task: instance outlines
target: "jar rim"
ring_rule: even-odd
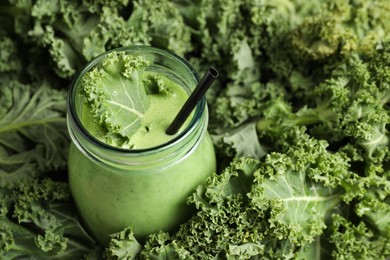
[[[171,51],[150,46],[142,45],[131,45],[112,49],[98,55],[89,62],[76,73],[72,81],[68,91],[67,101],[68,115],[74,123],[74,125],[81,131],[79,131],[85,139],[99,147],[110,151],[128,155],[151,154],[158,151],[166,150],[175,145],[184,139],[196,129],[196,125],[200,119],[206,106],[206,98],[203,96],[196,106],[191,120],[187,126],[173,138],[168,141],[158,145],[146,148],[130,149],[122,148],[113,146],[106,143],[93,136],[82,123],[76,111],[75,98],[78,82],[81,80],[82,76],[97,64],[108,54],[115,51],[143,51],[147,53],[160,54],[176,60],[180,64],[191,74],[195,81],[196,86],[199,82],[200,78],[197,72],[187,60]]]

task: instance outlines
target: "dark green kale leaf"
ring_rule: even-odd
[[[82,257],[95,256],[95,260],[100,254],[99,249],[92,238],[84,230],[78,217],[73,203],[71,199],[70,192],[67,183],[53,181],[47,177],[43,179],[25,180],[20,179],[11,189],[5,188],[0,189],[1,206],[0,225],[1,234],[0,247],[0,256],[5,259],[25,258],[32,259],[81,259]]]
[[[0,111],[1,115],[0,124],[0,136],[1,186],[10,186],[24,178],[38,177],[40,172],[65,169],[68,149],[69,140],[66,128],[65,112],[66,110],[66,93],[63,91],[59,91],[51,87],[48,82],[37,83],[32,85],[23,84],[17,81],[10,81],[0,83],[0,93],[2,93],[0,99],[4,105]]]

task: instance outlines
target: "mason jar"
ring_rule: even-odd
[[[84,101],[79,92],[81,80],[85,74],[99,64],[99,63],[110,51],[100,55],[87,64],[75,77],[70,87],[68,97],[68,114],[67,118],[68,130],[72,141],[69,154],[68,167],[69,185],[81,219],[87,230],[103,245],[107,245],[110,239],[110,234],[120,231],[127,227],[131,227],[136,238],[141,241],[146,238],[149,234],[160,231],[174,231],[194,213],[194,208],[186,203],[187,197],[193,193],[198,185],[202,184],[216,169],[216,161],[212,141],[207,131],[208,121],[208,112],[205,97],[198,103],[187,126],[178,134],[170,140],[157,146],[143,149],[125,149],[111,146],[99,140],[89,133],[82,122]],[[156,48],[144,46],[131,46],[114,50],[142,56],[151,61],[146,71],[159,73],[181,86],[189,95],[199,81],[199,76],[187,61],[172,53]]]

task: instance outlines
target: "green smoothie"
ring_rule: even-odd
[[[165,143],[177,135],[167,135],[165,131],[187,99],[188,95],[180,86],[160,74],[150,73],[144,73],[142,79],[144,82],[144,87],[150,89],[158,87],[155,86],[157,80],[164,89],[152,91],[147,95],[149,103],[147,109],[144,113],[137,129],[131,136],[123,138],[111,136],[107,137],[107,130],[103,126],[96,122],[91,114],[89,105],[84,105],[81,117],[83,125],[93,136],[101,141],[117,147],[129,149],[142,149],[157,146]],[[183,126],[182,129],[186,127],[191,119],[191,116]]]
[[[186,205],[186,198],[216,170],[216,163],[213,145],[207,131],[207,111],[205,107],[196,115],[191,115],[177,135],[167,135],[165,131],[189,96],[186,90],[177,82],[164,74],[164,69],[150,69],[150,60],[121,53],[114,53],[80,76],[80,80],[73,86],[75,95],[77,115],[84,129],[78,129],[78,125],[70,118],[68,123],[72,139],[76,145],[71,144],[68,165],[70,187],[79,212],[87,228],[103,245],[107,245],[110,234],[120,231],[129,226],[133,229],[136,238],[142,241],[149,234],[160,231],[172,231],[192,215],[194,209]],[[81,131],[86,131],[90,136],[109,146],[102,146],[85,138]],[[118,152],[114,147],[123,149]]]
[[[82,123],[89,133],[101,141],[113,146],[126,149],[141,149],[153,147],[167,142],[175,136],[164,133],[188,97],[187,92],[179,85],[158,72],[147,71],[149,61],[141,57],[129,55],[122,52],[112,52],[101,63],[86,74],[81,86],[79,93],[84,102],[81,118]]]
[[[195,188],[205,180],[216,169],[213,146],[208,134],[203,139],[198,148],[186,159],[165,167],[152,167],[148,170],[138,170],[126,172],[102,167],[97,165],[80,152],[73,144],[70,149],[69,180],[72,193],[76,201],[81,216],[88,230],[105,246],[109,241],[109,234],[120,231],[126,227],[131,226],[137,239],[141,241],[148,235],[159,230],[166,231],[174,231],[194,213],[194,209],[189,207],[185,202],[187,197],[194,192]]]

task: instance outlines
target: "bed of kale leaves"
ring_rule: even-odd
[[[390,25],[390,2],[386,0],[280,0],[276,1],[258,0],[123,0],[119,1],[93,0],[72,1],[56,0],[7,0],[0,3],[0,255],[2,259],[129,259],[133,258],[166,259],[388,259],[390,255]],[[87,61],[106,50],[133,44],[144,44],[171,50],[188,59],[200,73],[213,64],[219,69],[221,76],[208,94],[210,117],[209,131],[212,135],[218,158],[218,171],[187,200],[197,208],[197,213],[173,234],[163,232],[151,235],[143,245],[134,240],[130,227],[114,235],[108,248],[101,248],[85,231],[79,221],[67,183],[67,152],[69,141],[66,125],[66,94],[72,77]]]

